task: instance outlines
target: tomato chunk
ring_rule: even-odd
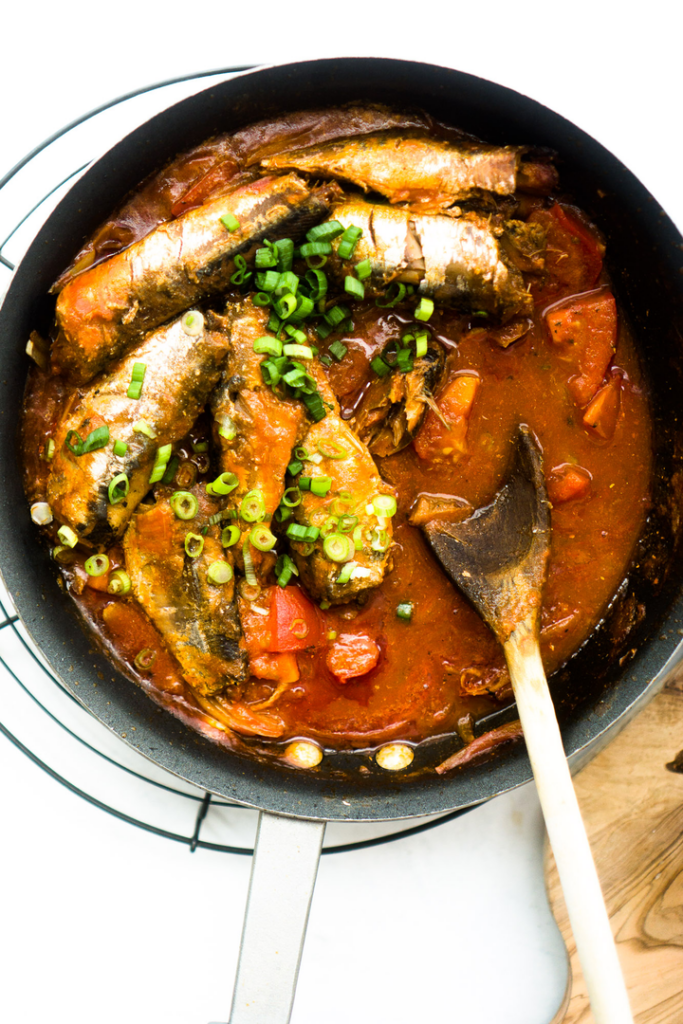
[[[363,676],[377,666],[380,656],[380,648],[374,640],[364,634],[341,634],[331,646],[327,655],[327,666],[340,682],[344,683],[351,679]]]
[[[268,647],[269,652],[287,652],[305,649],[320,644],[321,626],[318,609],[298,586],[276,587],[270,589],[270,611],[269,618],[270,640]]]
[[[296,655],[292,653],[263,653],[249,658],[249,668],[250,674],[257,678],[277,681],[283,684],[296,682],[300,676]]]
[[[617,322],[616,303],[611,292],[604,290],[576,298],[553,308],[546,314],[546,321],[553,343],[557,345],[576,371],[569,381],[568,387],[574,401],[580,406],[586,406],[597,392],[603,382],[605,374],[616,349],[617,335]]]
[[[441,392],[436,402],[440,414],[449,426],[447,427],[433,410],[429,410],[421,428],[414,441],[415,451],[421,459],[434,463],[457,462],[467,450],[466,442],[468,422],[480,383],[480,378],[472,373],[461,373],[454,377]]]
[[[560,296],[587,290],[595,286],[602,269],[603,257],[603,247],[589,230],[568,208],[556,203],[548,210],[535,210],[529,218],[529,223],[538,223],[546,228],[547,234],[545,275],[540,284],[531,287],[537,304],[547,303]]]
[[[580,466],[568,463],[555,466],[547,476],[547,487],[549,499],[554,506],[573,500],[579,500],[590,494],[592,477],[589,471]]]
[[[604,440],[608,440],[613,437],[620,412],[622,379],[616,374],[607,384],[598,391],[586,410],[583,419],[583,424],[591,433]]]

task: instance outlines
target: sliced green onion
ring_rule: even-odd
[[[85,561],[84,566],[86,573],[92,577],[98,577],[103,575],[109,570],[110,560],[106,554],[94,554]]]
[[[207,452],[209,448],[209,445],[208,441],[192,441],[191,444],[194,453],[200,453]]]
[[[146,420],[140,419],[133,424],[133,432],[142,434],[152,439],[156,439],[157,433]]]
[[[282,296],[275,304],[275,309],[278,315],[283,319],[287,319],[295,311],[297,304],[296,298],[293,294],[289,293]]]
[[[372,267],[370,259],[365,259],[356,265],[354,269],[359,280],[363,281],[372,275]]]
[[[361,228],[351,224],[344,232],[339,243],[337,251],[338,256],[342,259],[347,259],[351,257],[363,232]]]
[[[339,522],[339,518],[335,516],[331,516],[326,519],[321,528],[321,536],[324,538],[333,533],[338,532]]]
[[[230,417],[224,415],[223,422],[218,427],[218,435],[229,441],[233,440],[236,436],[237,432],[236,426]]]
[[[339,518],[339,532],[344,533],[350,532],[358,523],[358,518],[356,515],[342,514]]]
[[[305,276],[305,281],[310,290],[310,297],[314,302],[318,302],[326,295],[328,287],[327,277],[323,271],[319,269],[311,268]]]
[[[67,525],[64,525],[59,528],[57,535],[62,544],[70,548],[75,547],[78,542],[78,537],[74,531]]]
[[[67,546],[59,545],[51,550],[51,557],[60,564],[73,564],[76,556],[74,551]]]
[[[146,371],[146,364],[143,362],[135,362],[132,369],[131,378],[132,382],[138,382],[143,383]]]
[[[300,489],[297,487],[292,487],[285,490],[282,497],[282,503],[289,508],[297,507],[302,501],[302,495]],[[288,495],[292,495],[293,497],[289,499]]]
[[[216,525],[224,520],[236,518],[237,514],[234,509],[225,509],[214,514],[209,517],[209,525]]]
[[[55,443],[52,438],[48,438],[45,446],[44,451],[43,457],[45,461],[50,461],[53,459],[55,451]]]
[[[332,355],[339,361],[347,354],[348,349],[340,340],[336,340],[329,345],[328,351]]]
[[[78,456],[97,450],[106,446],[109,442],[109,427],[105,425],[97,428],[90,433],[83,442],[77,432],[73,430],[69,431],[65,439],[65,445],[72,453]],[[74,437],[77,439],[76,443],[72,442]]]
[[[297,305],[292,317],[301,320],[309,316],[314,311],[314,303],[312,299],[304,295],[297,295]]]
[[[427,354],[428,348],[429,334],[425,331],[420,331],[415,334],[416,358],[422,358]]]
[[[122,502],[129,492],[130,484],[128,476],[124,473],[120,473],[113,477],[108,486],[108,495],[109,503],[113,505]]]
[[[325,537],[323,543],[323,549],[326,557],[335,562],[344,562],[352,554],[354,547],[352,540],[347,535],[339,533],[332,533]]]
[[[269,270],[264,273],[258,274],[256,279],[259,289],[265,293],[273,293],[280,283],[281,275],[278,271]]]
[[[278,283],[276,289],[276,294],[280,296],[288,294],[296,297],[300,281],[299,276],[290,271],[280,274]]]
[[[330,477],[323,476],[319,477],[311,478],[310,492],[319,497],[325,497],[329,492],[332,485],[332,481]]]
[[[299,575],[299,571],[294,562],[289,555],[283,554],[278,559],[276,563],[275,570],[278,586],[285,587],[293,575]]]
[[[307,345],[307,337],[304,332],[295,327],[293,323],[287,323],[284,328],[286,334],[295,342],[302,345]]]
[[[338,584],[344,584],[350,581],[353,571],[356,567],[358,563],[351,561],[345,564],[335,582]]]
[[[250,279],[253,273],[249,270],[245,259],[241,254],[237,254],[234,259],[234,264],[236,268],[235,272],[230,278],[231,285],[240,286]]]
[[[308,542],[315,542],[319,538],[320,534],[320,529],[314,526],[310,526],[306,528],[306,532],[304,540]]]
[[[326,417],[326,412],[320,393],[316,392],[313,394],[303,394],[302,400],[308,411],[310,416],[315,422],[319,422]]]
[[[283,346],[281,342],[275,338],[264,336],[256,340],[253,344],[253,351],[257,354],[266,354],[274,356],[281,356],[283,353]]]
[[[292,238],[286,238],[275,241],[274,246],[277,251],[279,259],[279,270],[284,273],[292,270],[294,245]]]
[[[287,470],[290,474],[294,476],[301,472],[303,468],[303,463],[297,459],[298,460],[294,460],[288,465]]]
[[[221,534],[221,542],[223,547],[231,547],[239,540],[241,533],[239,529],[236,525],[232,524],[223,528]]]
[[[397,505],[395,497],[391,495],[380,494],[375,496],[372,500],[372,504],[378,516],[390,517],[394,516],[397,510]]]
[[[414,604],[411,602],[401,602],[396,609],[396,614],[398,618],[408,621],[412,618]]]
[[[308,268],[312,270],[320,270],[325,266],[328,260],[328,256],[324,255],[318,255],[316,256],[312,256],[306,257],[305,261]]]
[[[332,252],[332,247],[330,243],[326,241],[305,242],[300,247],[300,254],[303,258],[307,258],[321,256],[329,256]]]
[[[413,369],[413,356],[411,350],[407,348],[400,348],[396,354],[396,364],[398,368],[402,373],[406,373]]]
[[[328,324],[323,321],[314,324],[316,332],[321,340],[325,340],[334,330],[334,328]]]
[[[257,550],[264,552],[271,550],[276,545],[276,538],[269,528],[264,525],[258,525],[252,529],[249,536],[249,540]]]
[[[239,229],[239,222],[235,216],[231,213],[227,213],[220,217],[220,221],[229,232],[233,232]]]
[[[253,557],[248,542],[245,542],[242,549],[244,565],[245,577],[248,585],[252,587],[257,587],[258,583],[254,567]]]
[[[293,343],[289,344],[285,344],[283,348],[284,354],[288,356],[308,360],[313,359],[313,353],[310,347],[307,345]]]
[[[257,249],[255,255],[255,265],[257,269],[264,269],[277,266],[278,262],[278,255],[271,246]]]
[[[142,390],[142,383],[138,381],[132,381],[129,385],[127,392],[127,397],[131,399],[138,400],[140,399]]]
[[[434,312],[434,303],[432,299],[423,296],[420,301],[414,312],[415,319],[422,321],[428,321]]]
[[[350,275],[344,277],[344,288],[346,293],[356,299],[361,300],[365,297],[365,291],[363,283]]]
[[[381,356],[376,356],[371,360],[370,365],[373,371],[380,377],[384,377],[391,372],[391,368]]]
[[[154,465],[148,482],[152,484],[161,480],[165,473],[167,465],[171,455],[172,449],[172,445],[168,444],[159,447],[156,452]]]
[[[175,492],[170,498],[170,504],[173,511],[177,518],[186,521],[193,519],[196,515],[199,507],[199,503],[197,497],[190,492],[180,490]]]
[[[252,297],[253,304],[258,307],[266,307],[270,305],[272,301],[271,296],[267,292],[261,291],[257,291]]]
[[[239,511],[242,519],[246,522],[257,522],[262,520],[265,516],[266,512],[264,500],[263,496],[260,490],[255,489],[247,493],[242,500]]]
[[[300,477],[298,483],[299,490],[310,491],[311,487],[311,477]]]
[[[194,559],[200,556],[203,550],[205,541],[203,536],[190,532],[185,535],[184,546],[185,551],[188,557]]]
[[[180,462],[179,457],[174,455],[170,460],[167,466],[161,481],[165,485],[169,485],[174,481]]]
[[[301,554],[305,557],[309,557],[315,549],[315,545],[309,542],[302,544],[301,550]]]
[[[287,528],[286,534],[288,538],[297,541],[303,541],[306,539],[307,527],[298,523],[292,523]]]
[[[279,383],[281,376],[276,364],[271,360],[264,360],[260,365],[261,373],[265,384],[270,387],[274,387]]]
[[[124,570],[115,570],[110,576],[107,588],[108,593],[119,596],[124,596],[130,592],[131,588],[131,582],[130,577]]]
[[[118,457],[122,457],[126,454],[128,450],[128,446],[126,443],[119,440],[115,440],[113,447],[113,451],[114,455]]]
[[[373,551],[382,552],[386,551],[389,547],[391,542],[388,532],[376,526],[371,532],[371,548]]]
[[[384,295],[384,301],[377,299],[375,303],[379,308],[391,308],[395,306],[404,299],[406,292],[406,286],[400,282],[392,282]]]
[[[279,505],[275,512],[275,518],[277,522],[282,523],[289,519],[293,514],[292,509],[284,505]]]
[[[224,585],[232,580],[234,574],[232,566],[227,562],[223,560],[216,560],[208,566],[207,575],[210,582],[216,585]]]
[[[306,233],[306,238],[308,242],[316,242],[324,241],[329,242],[336,238],[344,233],[343,225],[337,220],[329,220],[323,223],[314,226]]]
[[[156,660],[157,656],[157,652],[152,649],[144,648],[135,656],[134,663],[137,668],[144,670],[150,669]]]
[[[206,484],[206,490],[208,494],[215,496],[219,495],[224,496],[232,492],[238,486],[239,482],[238,477],[233,472],[223,472],[213,481]]]
[[[356,551],[361,551],[363,547],[362,536],[363,527],[359,525],[354,528],[353,533],[353,538],[354,546]]]
[[[348,307],[341,305],[337,305],[326,311],[324,319],[331,327],[335,328],[350,316],[350,310]]]
[[[347,458],[349,453],[344,447],[332,439],[326,440],[319,440],[317,446],[318,453],[325,458],[336,460],[342,460]]]
[[[353,495],[345,491],[340,491],[331,506],[333,514],[341,516],[342,515],[348,513],[349,509],[353,507],[354,503]]]

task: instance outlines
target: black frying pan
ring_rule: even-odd
[[[675,661],[683,610],[680,594],[683,424],[682,417],[683,344],[678,324],[683,324],[683,239],[653,198],[625,167],[593,139],[553,112],[508,89],[447,69],[395,60],[349,58],[302,63],[248,72],[174,105],[129,135],[90,168],[51,214],[17,269],[0,312],[0,379],[3,391],[0,443],[5,488],[0,495],[0,569],[25,625],[67,688],[113,732],[135,736],[134,748],[169,770],[210,792],[279,815],[314,820],[378,820],[436,813],[470,806],[530,780],[530,766],[521,745],[500,750],[487,764],[462,768],[451,777],[439,777],[427,769],[441,752],[428,743],[420,746],[409,776],[400,780],[376,770],[358,773],[358,757],[327,758],[316,773],[300,772],[217,747],[153,705],[141,691],[117,673],[80,628],[70,603],[57,586],[54,570],[30,520],[17,469],[17,423],[26,370],[25,343],[31,330],[52,316],[47,290],[86,238],[126,192],[170,157],[207,137],[286,110],[371,98],[398,106],[418,106],[491,142],[545,145],[557,151],[562,184],[605,233],[608,265],[623,310],[631,321],[653,398],[656,464],[653,507],[631,571],[601,627],[552,682],[566,749],[575,760],[586,759],[657,690]],[[295,840],[312,851],[306,874],[310,883],[322,829],[301,824]],[[236,1005],[234,1020],[268,1021],[263,1007],[242,1018]],[[265,863],[272,817],[264,822],[260,860]],[[248,984],[248,960],[244,958],[241,979]]]

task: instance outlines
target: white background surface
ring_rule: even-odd
[[[80,1],[66,5],[14,5],[2,15],[3,53],[0,149],[0,176],[31,148],[65,123],[122,92],[181,74],[236,64],[339,55],[396,56],[452,66],[515,88],[547,104],[598,138],[636,173],[679,225],[683,225],[681,189],[680,64],[681,15],[675,3],[623,4],[449,4],[445,14],[435,5],[313,5],[204,3],[192,5],[95,4]],[[227,1019],[249,869],[248,859],[187,850],[112,819],[62,789],[0,737],[0,1019],[15,1024],[203,1024]],[[474,1024],[547,1024],[564,991],[563,951],[545,905],[541,875],[542,830],[534,793],[526,788],[430,833],[373,850],[323,858],[293,1020],[295,1024],[464,1021]]]

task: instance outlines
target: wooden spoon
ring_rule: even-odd
[[[536,785],[585,979],[596,1024],[631,1024],[633,1020],[605,905],[573,785],[539,650],[541,595],[549,558],[550,516],[539,446],[528,426],[520,425],[516,434],[513,464],[507,480],[490,504],[459,524],[433,521],[422,526],[425,535],[447,573],[472,602],[503,646]]]

